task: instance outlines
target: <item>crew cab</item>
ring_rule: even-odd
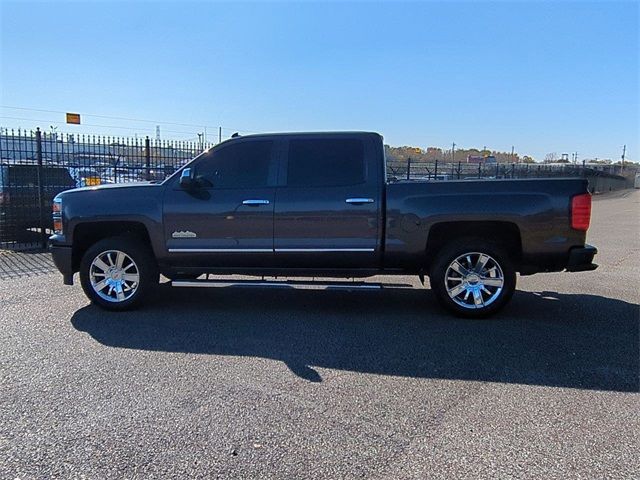
[[[205,151],[161,183],[106,185],[64,191],[54,199],[53,211],[55,234],[49,238],[54,262],[63,275],[65,284],[72,284],[76,271],[86,295],[97,305],[114,311],[139,306],[164,274],[176,286],[208,286],[207,274],[257,276],[359,278],[385,274],[428,276],[439,303],[457,315],[482,318],[499,310],[510,300],[516,285],[516,274],[594,270],[595,248],[585,244],[592,206],[585,179],[446,180],[400,180],[386,177],[384,145],[381,135],[365,132],[253,134],[234,138]]]

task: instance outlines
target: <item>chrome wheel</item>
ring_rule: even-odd
[[[89,275],[91,286],[98,296],[107,301],[117,303],[126,301],[133,296],[139,287],[140,275],[138,267],[131,257],[122,251],[116,250],[107,250],[97,255],[93,260],[90,266]]]
[[[444,280],[446,289],[449,296],[456,304],[469,309],[480,309],[486,307],[495,301],[501,294],[504,284],[504,274],[498,262],[489,255],[478,252],[470,252],[459,256],[450,264],[446,271]]]

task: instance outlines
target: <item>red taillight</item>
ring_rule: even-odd
[[[591,204],[592,202],[590,193],[577,195],[572,198],[571,205],[571,225],[573,229],[584,231],[587,231],[589,227],[591,214]]]

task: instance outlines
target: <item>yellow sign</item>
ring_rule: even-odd
[[[81,123],[80,118],[80,114],[76,113],[66,113],[66,123],[71,124],[79,124]]]

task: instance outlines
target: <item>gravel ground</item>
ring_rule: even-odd
[[[597,272],[538,275],[519,279],[519,291],[504,312],[489,321],[469,321],[452,318],[438,308],[430,292],[424,289],[363,292],[220,289],[186,290],[161,286],[151,307],[131,313],[109,314],[89,305],[78,286],[64,288],[58,273],[0,280],[0,478],[259,478],[528,478],[640,478],[639,312],[640,190],[598,197],[588,241],[600,247]],[[413,278],[389,279],[415,282]]]

